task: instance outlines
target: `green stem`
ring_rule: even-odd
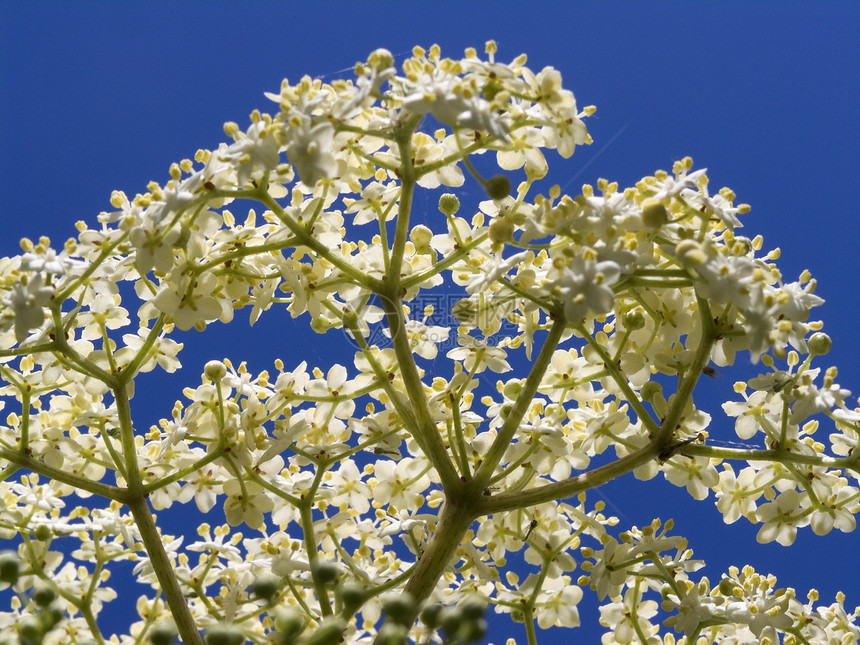
[[[168,556],[146,499],[140,474],[130,409],[125,383],[121,383],[113,392],[117,409],[123,453],[125,459],[127,476],[127,495],[125,502],[132,514],[139,530],[143,544],[158,580],[167,605],[175,622],[180,637],[185,645],[204,645],[175,573],[175,567]]]
[[[124,502],[126,498],[124,489],[99,482],[92,481],[63,470],[51,467],[44,463],[24,455],[19,451],[0,447],[0,459],[8,462],[17,468],[24,468],[45,477],[108,499]]]
[[[459,475],[454,467],[430,412],[427,397],[413,356],[403,318],[400,298],[383,297],[382,301],[397,361],[416,424],[416,438],[430,461],[438,472],[443,488],[447,492],[458,487],[461,480]]]
[[[458,547],[467,530],[477,516],[474,510],[474,495],[470,495],[468,490],[462,490],[459,495],[448,497],[442,508],[434,531],[425,549],[415,566],[404,588],[403,592],[414,600],[414,605],[410,616],[406,616],[406,623],[411,624],[416,618],[424,601],[429,597],[443,573],[455,556]],[[378,636],[374,641],[374,645],[382,645]]]
[[[535,395],[551,361],[552,357],[565,330],[566,323],[562,315],[554,320],[553,324],[537,358],[532,366],[526,381],[505,421],[472,480],[478,490],[483,490],[486,486],[510,445],[513,438]]]

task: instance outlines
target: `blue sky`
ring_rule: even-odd
[[[745,219],[746,234],[764,234],[766,248],[782,248],[781,268],[789,282],[807,267],[819,281],[818,293],[828,302],[816,312],[835,342],[830,360],[840,368],[839,383],[860,395],[860,338],[857,333],[860,223],[857,202],[860,161],[860,2],[510,2],[488,2],[33,2],[0,4],[0,122],[6,124],[0,154],[0,256],[17,253],[19,237],[50,235],[57,245],[74,233],[73,223],[80,219],[93,223],[114,189],[141,193],[149,180],[165,181],[170,163],[221,142],[223,121],[244,123],[253,108],[273,109],[261,93],[276,90],[283,76],[295,81],[304,74],[336,79],[378,46],[402,57],[415,45],[440,44],[444,55],[459,56],[464,48],[496,39],[502,60],[527,52],[531,69],[556,66],[581,106],[595,104],[599,110],[587,123],[595,142],[567,160],[549,157],[553,181],[575,191],[602,176],[626,186],[688,154],[708,170],[713,187],[730,186],[753,210]],[[639,483],[627,480],[601,489],[625,524],[645,524],[654,516],[675,517],[677,533],[685,534],[716,580],[729,564],[747,562],[778,575],[782,584],[803,590],[816,585],[827,602],[840,587],[848,594],[848,606],[860,604],[858,534],[816,538],[806,529],[792,549],[755,544],[755,531],[742,521],[726,528],[711,502],[697,503],[664,482]],[[188,383],[206,359],[223,356],[228,333],[194,339],[182,356],[189,369],[182,373]],[[147,391],[167,414],[181,384],[169,392]],[[731,427],[714,407],[713,436],[731,437]],[[258,371],[270,365],[273,357],[248,352]],[[597,642],[594,623],[575,635],[585,642]],[[699,386],[730,390],[732,376]],[[311,347],[319,364],[329,359],[321,342]],[[297,349],[284,343],[283,357],[288,364]],[[583,608],[583,622],[596,620]]]

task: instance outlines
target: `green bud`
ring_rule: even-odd
[[[43,631],[40,624],[34,618],[27,618],[22,622],[18,624],[18,635],[21,643],[41,643],[42,641]]]
[[[665,205],[661,202],[657,200],[647,200],[642,203],[642,217],[644,225],[650,228],[657,228],[666,223],[669,219],[669,214]]]
[[[341,574],[341,569],[336,563],[328,561],[319,561],[312,569],[312,574],[315,581],[321,584],[326,585],[334,583]]]
[[[815,332],[809,339],[808,344],[810,353],[814,355],[823,355],[828,354],[832,346],[832,342],[829,336],[822,332]]]
[[[40,524],[36,529],[34,533],[35,538],[40,541],[47,541],[52,538],[54,534],[51,528],[46,524]]]
[[[477,308],[477,304],[475,301],[468,298],[463,298],[455,303],[452,308],[452,314],[457,321],[463,324],[472,325],[476,322],[478,313]]]
[[[0,552],[0,582],[15,584],[18,580],[20,569],[20,560],[17,554],[11,551]]]
[[[622,317],[622,324],[625,329],[633,331],[641,329],[645,326],[645,318],[642,312],[638,310],[634,310],[629,312]]]
[[[457,213],[460,206],[460,202],[456,195],[448,193],[444,193],[439,199],[438,207],[441,213],[447,216],[451,216]]]
[[[226,367],[222,361],[213,360],[206,363],[204,367],[204,373],[211,381],[217,382],[226,376]]]
[[[153,627],[150,631],[148,637],[149,643],[152,645],[172,645],[175,641],[175,637],[176,633],[174,628],[166,624],[161,624]]]
[[[465,620],[470,621],[478,619],[483,617],[486,605],[480,598],[473,596],[468,596],[459,605],[460,610]]]
[[[392,623],[385,623],[380,629],[374,642],[383,645],[406,645],[408,630],[406,626]]]
[[[491,177],[484,182],[484,187],[489,197],[494,200],[501,200],[510,195],[511,191],[511,186],[509,178],[506,175],[498,174]]]
[[[640,391],[640,396],[643,401],[651,401],[654,397],[662,392],[662,388],[659,383],[653,381],[649,381],[643,385]]]
[[[460,642],[473,642],[483,640],[486,634],[488,627],[487,621],[482,617],[471,621],[462,623],[457,635]]]
[[[728,597],[733,597],[734,588],[735,589],[739,587],[737,582],[729,578],[721,578],[719,585],[719,590],[722,595]]]
[[[52,629],[63,620],[65,616],[64,612],[57,603],[53,603],[43,609],[41,616],[43,628],[46,632]]]
[[[449,608],[444,608],[440,615],[440,625],[445,632],[450,636],[454,637],[458,632],[463,621],[463,617],[462,613],[458,607],[447,607]]]
[[[341,642],[344,630],[346,629],[346,623],[340,616],[332,616],[326,618],[312,634],[305,640],[303,645],[336,645]]]
[[[489,236],[492,242],[503,243],[511,240],[514,228],[513,224],[508,219],[501,217],[496,217],[489,223]]]
[[[519,395],[523,388],[523,384],[521,380],[515,380],[508,381],[508,382],[504,384],[503,389],[503,394],[507,399],[514,400]]]
[[[178,238],[174,241],[172,246],[175,248],[185,248],[189,242],[191,235],[189,226],[182,226],[180,229],[180,234]]]
[[[338,584],[335,590],[335,595],[340,601],[345,608],[354,609],[360,606],[366,598],[366,588],[361,584],[354,581],[345,581]]]
[[[252,595],[270,602],[275,597],[282,586],[281,579],[272,575],[260,575],[251,585],[251,591]]]
[[[57,595],[54,589],[47,584],[40,584],[35,587],[32,593],[32,598],[37,606],[44,608],[50,605],[55,599]]]
[[[288,607],[279,611],[276,615],[274,621],[274,626],[276,631],[285,638],[285,642],[293,642],[294,637],[301,633],[305,627],[305,616],[302,611],[295,607]]]
[[[431,629],[434,629],[438,627],[441,613],[443,609],[442,604],[434,603],[425,606],[422,610],[420,616],[420,620]]]
[[[394,595],[389,595],[383,600],[382,607],[383,612],[393,621],[405,625],[411,623],[414,609],[415,609],[415,602],[413,598],[410,594],[404,592]]]
[[[244,645],[246,641],[243,633],[238,627],[228,624],[219,624],[213,626],[208,629],[204,637],[205,645]]]

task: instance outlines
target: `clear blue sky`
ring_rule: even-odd
[[[790,282],[806,267],[819,279],[818,293],[828,301],[817,312],[834,340],[833,363],[840,367],[839,383],[860,395],[860,341],[857,330],[860,138],[860,2],[406,2],[365,2],[3,2],[0,7],[0,118],[5,130],[0,153],[0,256],[17,253],[19,237],[49,234],[57,244],[73,234],[76,219],[93,223],[114,189],[141,193],[150,179],[165,181],[169,164],[222,140],[223,121],[244,123],[253,108],[273,109],[261,93],[276,90],[283,76],[295,80],[305,74],[335,78],[375,48],[386,47],[396,55],[437,42],[452,57],[493,37],[504,60],[526,51],[532,69],[555,65],[581,105],[596,104],[598,113],[587,122],[595,143],[566,160],[549,157],[555,182],[574,189],[601,176],[628,185],[688,154],[708,169],[713,187],[730,186],[753,210],[745,219],[747,234],[764,234],[766,247],[782,248],[781,268]],[[743,520],[727,528],[710,502],[696,503],[663,481],[628,490],[631,479],[604,490],[625,524],[645,524],[655,515],[676,518],[676,532],[686,535],[713,581],[734,561],[778,574],[781,584],[803,590],[818,585],[826,603],[840,587],[848,594],[848,606],[860,604],[858,534],[815,538],[807,528],[792,549],[755,544],[755,532]],[[181,375],[190,383],[206,359],[223,356],[227,335],[215,331],[189,343]],[[161,415],[167,415],[182,383],[181,377],[169,391],[143,390]],[[732,424],[723,420],[714,398],[712,436],[731,437]],[[268,368],[273,357],[247,352],[253,370]],[[573,637],[597,643],[596,625],[587,625]],[[325,365],[325,346],[315,343],[311,361]],[[279,352],[288,364],[297,351],[285,340]],[[733,378],[700,384],[728,391]],[[594,614],[583,608],[583,623],[595,622]]]

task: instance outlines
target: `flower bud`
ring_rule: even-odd
[[[408,630],[406,626],[392,623],[385,623],[380,629],[374,642],[383,645],[406,645]]]
[[[643,385],[640,391],[640,398],[644,401],[650,401],[657,395],[661,394],[662,390],[661,386],[657,383],[653,381],[649,381]]]
[[[46,584],[40,584],[33,589],[32,596],[33,600],[37,606],[44,608],[51,604],[57,597],[56,591],[50,586]]]
[[[642,220],[646,227],[653,228],[657,228],[666,223],[669,219],[669,214],[665,205],[661,201],[650,199],[642,202]]]
[[[501,217],[496,217],[491,222],[489,226],[489,236],[492,241],[498,243],[503,243],[511,240],[514,228],[512,223],[508,219]]]
[[[463,616],[459,608],[456,607],[452,608],[444,608],[440,615],[440,624],[443,630],[450,636],[455,636],[459,630],[463,620]]]
[[[394,65],[394,58],[390,51],[383,48],[378,48],[369,55],[367,62],[368,67],[376,71],[381,71],[389,68]]]
[[[425,606],[422,610],[420,616],[420,620],[431,629],[434,629],[438,627],[443,608],[442,604],[434,603]]]
[[[506,175],[498,174],[493,176],[484,182],[484,187],[489,197],[494,200],[501,200],[510,195],[511,190],[511,186],[509,178]]]
[[[504,384],[502,392],[504,396],[508,399],[513,400],[519,395],[523,388],[523,384],[521,380],[513,379]]]
[[[427,227],[423,225],[416,225],[410,232],[410,239],[417,250],[423,250],[428,248],[433,235],[432,231]]]
[[[17,554],[11,551],[0,552],[0,582],[15,584],[18,580],[20,569],[20,560]]]
[[[190,229],[186,224],[180,227],[179,235],[176,239],[171,245],[175,248],[180,248],[184,249],[186,248],[191,237],[191,233]]]
[[[312,574],[315,581],[324,585],[333,584],[341,574],[341,569],[336,563],[328,561],[322,561],[315,564],[312,568]]]
[[[459,210],[460,204],[459,200],[455,194],[446,193],[439,197],[438,209],[446,216],[453,216]]]
[[[284,642],[294,643],[294,638],[304,630],[305,626],[305,616],[297,607],[287,607],[276,614],[274,622],[275,629]]]
[[[686,266],[702,266],[707,260],[707,256],[699,243],[694,240],[686,239],[681,241],[676,245],[675,252],[677,258]]]
[[[324,619],[317,629],[305,640],[305,645],[334,645],[341,642],[343,633],[346,628],[346,622],[340,616],[331,616]]]
[[[40,541],[47,541],[52,538],[54,534],[51,528],[46,524],[40,524],[36,529],[34,533],[35,538]]]
[[[641,329],[645,326],[645,318],[642,312],[638,310],[634,310],[625,314],[622,318],[622,322],[624,329],[633,331]]]
[[[243,645],[246,641],[243,633],[238,627],[228,624],[217,624],[208,629],[204,638],[206,645]]]
[[[260,575],[251,585],[251,591],[252,595],[267,601],[271,601],[277,594],[281,587],[281,581],[278,577],[271,575]]]
[[[468,596],[460,603],[459,607],[464,619],[471,621],[479,619],[483,617],[485,609],[485,603],[475,596]]]
[[[722,595],[728,597],[732,597],[735,589],[739,588],[739,584],[735,581],[729,578],[723,577],[719,584],[719,590]]]
[[[346,581],[339,583],[335,590],[335,595],[340,601],[345,608],[354,609],[358,607],[363,603],[367,596],[365,587],[360,583],[353,581]]]
[[[411,622],[416,603],[410,594],[404,592],[394,595],[389,595],[383,600],[382,607],[383,612],[394,622],[405,625]]]
[[[43,629],[34,617],[26,617],[17,625],[19,643],[42,643]]]
[[[809,350],[812,355],[823,355],[828,354],[832,346],[832,342],[829,336],[822,332],[816,332],[809,338],[808,342]]]
[[[153,627],[149,633],[148,638],[150,645],[172,645],[175,641],[175,630],[169,624],[161,624]]]
[[[215,360],[206,363],[204,367],[204,374],[214,382],[217,382],[226,376],[226,368],[223,362]]]

